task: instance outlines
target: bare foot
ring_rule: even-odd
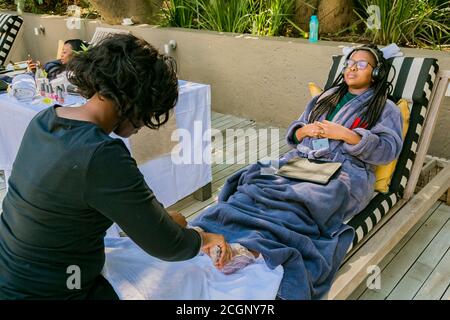
[[[217,261],[221,254],[220,249],[221,248],[215,247],[210,251],[210,256],[212,259],[215,266],[219,268],[219,270],[225,274],[230,274],[242,269],[248,265],[254,262],[259,255],[259,253],[250,250],[244,247],[238,243],[229,244],[231,250],[227,250],[231,254],[226,255],[222,263],[223,267],[218,266]]]

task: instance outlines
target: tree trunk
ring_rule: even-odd
[[[144,23],[149,24],[156,24],[158,21],[158,15],[160,11],[163,0],[89,0],[93,7],[98,11],[105,22],[109,24],[120,24],[124,18],[132,18],[133,23],[140,24]]]
[[[319,29],[320,33],[333,33],[341,30],[349,26],[354,21],[355,15],[353,11],[353,0],[296,0],[296,17],[295,21],[303,30],[308,31],[309,29],[309,19],[313,12],[313,7],[316,8],[316,13],[319,20]]]

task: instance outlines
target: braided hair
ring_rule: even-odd
[[[377,68],[379,68],[379,78],[375,80],[372,86],[373,90],[373,96],[360,108],[364,111],[361,116],[361,123],[367,123],[367,127],[369,129],[375,125],[379,118],[384,108],[386,101],[391,90],[391,84],[388,80],[389,71],[391,66],[391,62],[385,59],[380,49],[375,44],[369,44],[356,48],[347,55],[345,59],[349,59],[352,54],[359,50],[367,51],[373,55],[376,54],[374,57],[377,62]],[[332,112],[338,103],[348,91],[348,86],[344,80],[343,82],[343,73],[342,71],[332,84],[331,87],[337,87],[337,90],[333,93],[321,99],[320,98],[324,92],[319,97],[318,101],[311,112],[309,118],[309,123],[312,123],[320,118],[323,114]]]

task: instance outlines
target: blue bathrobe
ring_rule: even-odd
[[[293,139],[294,131],[306,124],[311,111],[319,98],[315,97],[310,101],[301,117],[290,125],[287,132],[287,142],[293,149],[280,157],[278,165],[282,165],[295,156],[343,163],[340,172],[325,185],[295,180],[268,174],[263,170],[269,164],[260,162],[251,165],[228,178],[219,196],[218,204],[208,208],[191,223],[208,231],[223,234],[228,242],[237,242],[250,249],[261,253],[270,269],[282,264],[284,268],[284,274],[278,294],[281,299],[318,299],[327,293],[351,243],[355,231],[344,223],[363,209],[373,197],[375,179],[374,170],[376,165],[389,163],[399,155],[402,147],[402,123],[400,111],[393,102],[388,100],[377,123],[369,130],[360,127],[354,129],[362,138],[358,144],[352,145],[336,140],[330,140],[328,149],[313,150],[311,138],[305,138],[297,145]],[[373,89],[367,91],[349,101],[335,116],[333,121],[349,128],[362,113],[361,107],[373,94]],[[324,93],[324,97],[337,89],[333,88]],[[326,113],[318,120],[324,121]]]

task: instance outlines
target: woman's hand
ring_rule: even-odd
[[[326,138],[336,140],[341,140],[348,143],[352,144],[356,144],[360,141],[361,137],[356,133],[349,129],[337,123],[332,122],[325,120],[321,122],[316,121],[315,124],[320,128],[319,137],[322,138]]]
[[[34,62],[31,58],[26,61],[27,63],[27,68],[29,72],[33,72],[33,74],[36,70],[37,66],[39,62]]]
[[[185,218],[181,213],[174,211],[169,211],[168,213],[171,218],[179,225],[183,228],[184,228],[187,226],[187,222]]]
[[[298,141],[300,142],[303,138],[308,137],[315,138],[319,137],[320,131],[322,129],[318,126],[316,122],[314,123],[305,125],[302,127],[296,130],[295,134]]]
[[[219,234],[203,232],[200,232],[203,242],[202,251],[210,256],[211,256],[210,250],[215,246],[219,246],[221,250],[219,258],[217,262],[214,262],[215,266],[220,269],[223,268],[226,263],[231,259],[232,255],[231,248],[226,241],[223,235]]]

